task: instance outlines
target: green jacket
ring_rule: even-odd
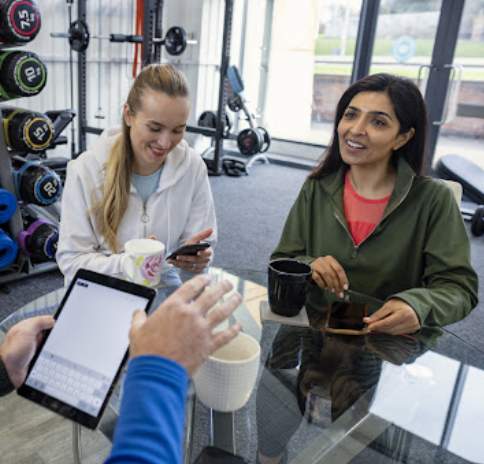
[[[280,241],[271,258],[292,257],[309,264],[318,257],[331,255],[342,265],[348,277],[351,289],[385,300],[396,297],[406,302],[416,311],[422,326],[441,326],[455,322],[465,317],[477,303],[478,278],[470,263],[470,247],[468,238],[458,206],[450,189],[443,181],[417,176],[407,162],[402,159],[398,162],[395,188],[380,223],[369,237],[357,247],[352,240],[343,210],[343,169],[320,179],[308,179],[303,186],[287,218]],[[323,292],[313,284],[308,295],[307,304],[316,310],[324,304]]]

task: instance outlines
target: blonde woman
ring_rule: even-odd
[[[107,130],[91,148],[69,163],[62,201],[62,211],[57,261],[66,281],[70,281],[80,267],[112,275],[123,275],[124,254],[122,245],[130,239],[154,236],[165,244],[167,255],[182,244],[208,241],[213,245],[216,240],[216,222],[213,199],[204,162],[183,139],[190,108],[187,84],[184,76],[171,65],[150,65],[142,70],[134,82],[123,109],[122,128]],[[209,264],[213,253],[211,247],[202,251],[196,256],[180,256],[170,263],[185,273],[182,280],[204,270]]]

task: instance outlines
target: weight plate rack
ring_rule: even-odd
[[[0,285],[36,274],[53,270],[57,268],[56,262],[42,262],[34,263],[28,255],[21,250],[19,239],[25,231],[21,208],[26,210],[41,221],[57,224],[59,219],[57,208],[53,206],[45,207],[27,204],[17,197],[13,164],[15,153],[8,145],[5,136],[4,126],[8,125],[8,121],[4,121],[4,112],[0,110],[0,187],[3,197],[3,202],[15,199],[15,209],[10,217],[11,210],[4,211],[5,204],[0,205],[2,212],[9,213],[2,216],[3,222],[0,226],[0,239],[3,245],[11,238],[15,244],[6,254],[12,251],[10,257],[17,256],[11,264],[5,264],[0,270]],[[9,14],[5,17],[9,22],[3,24],[0,33],[0,47],[2,51],[2,56],[18,57],[19,63],[16,67],[15,76],[22,84],[24,78],[17,73],[35,71],[36,75],[28,74],[27,78],[32,88],[23,89],[23,95],[13,91],[3,96],[0,100],[10,100],[8,105],[12,106],[11,99],[26,95],[33,95],[41,91],[47,77],[45,69],[34,53],[24,50],[4,51],[31,41],[41,28],[41,17],[38,8],[38,2],[26,0],[15,2],[6,2]],[[40,131],[38,118],[33,115],[30,124],[26,124],[26,130],[32,130],[35,136]],[[29,138],[31,134],[29,131],[27,139],[32,142]],[[17,16],[22,20],[16,22]],[[12,112],[19,112],[15,108]],[[3,103],[1,108],[6,109]]]

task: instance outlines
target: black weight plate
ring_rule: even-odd
[[[171,55],[180,55],[186,49],[187,43],[186,33],[184,29],[177,26],[169,28],[166,34],[164,40],[164,45],[167,52]]]
[[[240,111],[242,108],[242,104],[241,97],[237,95],[234,95],[228,99],[227,104],[231,111],[236,112]]]
[[[71,47],[74,51],[81,52],[85,51],[88,47],[90,39],[90,35],[88,26],[86,22],[82,20],[77,20],[72,22],[69,28],[69,43]]]
[[[214,111],[204,111],[200,116],[198,120],[198,125],[202,127],[212,128],[215,129],[216,127],[216,115]]]
[[[237,143],[239,150],[243,155],[250,156],[259,153],[261,147],[261,143],[260,136],[259,132],[253,129],[249,128],[243,130],[238,134],[237,139]]]

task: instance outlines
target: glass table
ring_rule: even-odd
[[[192,464],[205,446],[215,446],[242,457],[247,463],[395,463],[484,463],[484,353],[445,330],[427,329],[415,336],[396,337],[379,334],[360,336],[330,335],[320,330],[322,322],[318,315],[309,314],[310,327],[301,318],[275,321],[262,316],[267,302],[266,288],[218,269],[211,269],[214,279],[228,278],[243,296],[243,302],[231,317],[240,323],[245,331],[261,342],[261,364],[257,384],[247,405],[234,413],[222,413],[210,410],[199,402],[191,389],[187,399],[186,415],[185,462]],[[32,302],[4,321],[3,328],[8,328],[17,318],[54,311],[65,290],[60,289]],[[119,406],[120,390],[118,385],[100,427],[105,435],[111,436]],[[159,293],[159,301],[174,289],[168,288]],[[75,428],[74,445],[79,437],[79,429]]]

